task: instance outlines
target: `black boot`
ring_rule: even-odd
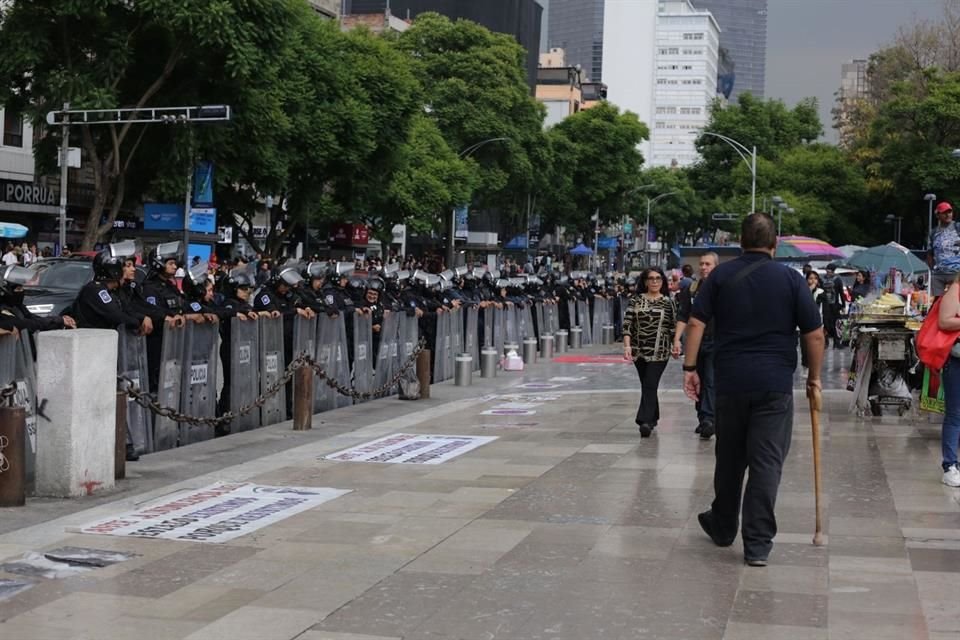
[[[137,452],[135,448],[132,444],[126,444],[126,453],[125,457],[126,461],[130,462],[139,460],[140,456]]]

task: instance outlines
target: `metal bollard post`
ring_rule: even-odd
[[[462,353],[455,356],[455,386],[470,386],[472,383],[472,373],[473,367],[472,362],[473,360],[471,355],[467,353]]]
[[[495,377],[499,362],[498,353],[495,348],[484,348],[481,352],[481,378],[491,378]]]
[[[309,366],[301,366],[296,370],[294,382],[293,415],[293,431],[303,431],[312,429],[312,421],[314,398],[314,369]]]
[[[564,354],[567,352],[569,344],[569,333],[565,330],[559,330],[555,335],[555,352],[558,354]]]
[[[580,349],[582,346],[582,333],[583,331],[581,327],[575,325],[570,331],[570,349]]]
[[[548,361],[553,358],[554,352],[554,346],[555,340],[553,335],[543,335],[540,339],[540,357],[543,359]]]
[[[524,363],[527,365],[535,364],[537,361],[537,341],[533,338],[523,339],[523,352],[522,354]]]
[[[0,500],[0,507],[25,506],[26,475],[26,415],[24,407],[0,407]]]
[[[430,399],[431,366],[432,355],[430,350],[424,349],[419,352],[416,363],[416,371],[420,387],[420,399]]]
[[[116,395],[115,426],[115,455],[114,476],[117,480],[125,478],[126,449],[127,431],[127,394],[119,390]]]
[[[506,356],[510,351],[514,351],[519,353],[520,349],[520,345],[513,343],[504,343],[504,351],[503,355]]]
[[[606,345],[613,344],[614,340],[614,326],[611,324],[603,324],[601,332],[602,344]]]

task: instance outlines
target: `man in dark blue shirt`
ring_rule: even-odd
[[[745,470],[750,469],[742,504],[742,534],[745,560],[749,566],[765,566],[776,533],[775,504],[782,468],[791,443],[793,410],[793,377],[797,364],[797,331],[798,327],[809,364],[808,389],[819,389],[824,343],[821,317],[801,274],[773,260],[777,239],[775,222],[767,214],[755,213],[744,218],[741,231],[742,257],[717,267],[703,284],[693,304],[684,365],[684,389],[695,400],[701,392],[696,360],[705,325],[712,320],[714,324],[716,396],[716,462],[714,478],[715,497],[711,509],[698,515],[702,528],[718,546],[731,546],[737,534]]]

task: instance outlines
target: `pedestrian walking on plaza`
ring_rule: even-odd
[[[742,500],[742,536],[745,562],[751,566],[765,566],[776,534],[775,503],[782,470],[791,442],[793,415],[793,377],[797,364],[797,328],[809,361],[808,389],[819,389],[824,340],[820,315],[803,277],[793,269],[773,260],[777,243],[776,224],[768,214],[754,213],[744,219],[741,229],[742,257],[718,266],[697,293],[688,330],[684,370],[684,391],[696,401],[702,392],[697,359],[704,330],[709,321],[714,321],[716,393],[716,463],[714,477],[715,496],[711,509],[697,516],[702,528],[717,546],[731,546],[737,534]],[[750,469],[744,492],[744,474]]]
[[[821,306],[822,315],[827,342],[832,338],[835,349],[840,347],[840,339],[837,330],[837,322],[843,310],[845,303],[844,286],[842,281],[836,274],[836,264],[829,264],[826,268],[826,275],[821,284],[823,295]]]
[[[698,425],[695,431],[704,441],[712,438],[715,432],[715,398],[714,365],[715,347],[713,335],[713,323],[709,323],[705,329],[697,358],[698,372],[701,384],[700,398],[696,404]],[[713,252],[707,252],[699,258],[699,269],[700,279],[694,282],[686,289],[682,289],[677,297],[678,309],[678,320],[674,336],[673,355],[678,358],[682,350],[682,338],[689,322],[692,305],[704,282],[719,262],[719,256]]]
[[[671,298],[665,276],[659,269],[648,268],[641,275],[639,293],[631,298],[624,319],[623,337],[625,358],[634,362],[641,384],[641,401],[635,418],[642,438],[649,437],[657,425],[660,415],[657,395],[660,380],[671,356],[673,337],[677,320],[677,302]]]
[[[942,467],[943,471],[942,482],[949,487],[960,487],[960,470],[958,466],[957,450],[960,439],[960,359],[952,352],[941,373],[941,380],[945,404],[945,408],[941,431]],[[960,330],[960,275],[957,275],[948,287],[940,303],[938,321],[940,330],[950,332]]]

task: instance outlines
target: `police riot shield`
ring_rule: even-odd
[[[245,406],[250,406],[260,394],[259,324],[263,320],[249,321],[241,321],[235,317],[230,320],[231,324],[229,409],[236,414]],[[260,410],[255,408],[245,415],[236,417],[230,423],[232,432],[248,431],[260,426]]]
[[[18,338],[13,335],[0,335],[0,386],[4,387],[15,380],[15,362]]]
[[[259,322],[260,333],[259,337],[260,347],[260,394],[265,395],[268,389],[279,381],[283,375],[286,365],[284,359],[284,353],[283,318],[262,318]],[[286,417],[286,390],[284,384],[276,394],[266,399],[260,411],[260,423],[262,427],[282,422]]]
[[[219,333],[217,324],[208,322],[200,324],[189,321],[186,336],[181,401],[181,410],[184,414],[197,417],[211,418],[216,416],[216,400],[218,361],[217,346]],[[183,423],[179,424],[179,439],[181,446],[214,438],[214,428],[209,425],[197,425]]]
[[[411,358],[419,342],[419,326],[418,319],[414,316],[410,316],[401,312],[399,320],[399,358],[398,367],[404,366]],[[417,379],[416,366],[412,366],[405,370],[403,375],[405,380],[411,381]]]
[[[117,329],[119,338],[118,343],[118,373],[126,380],[118,382],[118,390],[125,391],[131,386],[142,390],[148,387],[146,337],[134,334],[121,326]],[[151,412],[128,397],[126,403],[127,427],[127,440],[134,448],[138,454],[150,453],[154,450],[153,435],[153,420]]]
[[[479,349],[480,341],[478,329],[479,325],[479,308],[472,305],[466,309],[466,316],[463,339],[463,352],[471,355],[474,370],[479,370],[480,366]]]
[[[518,319],[515,306],[511,305],[505,305],[505,325],[504,329],[505,333],[505,341],[509,343],[520,344],[520,337],[518,323]]]
[[[577,320],[582,330],[581,345],[587,346],[592,344],[592,327],[588,302],[584,300],[578,300],[576,304],[577,308]]]
[[[568,316],[569,326],[565,327],[568,331],[574,327],[578,325],[577,317],[576,302],[573,300],[568,300],[566,303]]]
[[[354,390],[360,393],[366,393],[372,390],[373,374],[372,329],[372,316],[366,312],[362,314],[353,314],[353,367],[352,377]],[[356,404],[365,401],[360,399],[355,399]]]
[[[336,363],[335,358],[338,336],[338,325],[343,323],[342,316],[331,317],[325,314],[318,317],[317,363],[327,376],[336,378]],[[332,410],[336,407],[336,391],[329,386],[320,376],[315,376],[316,387],[314,393],[314,409],[316,413]]]
[[[551,332],[545,322],[547,315],[545,312],[545,302],[539,301],[534,304],[534,310],[537,333],[537,339],[541,336],[550,334]]]
[[[598,344],[601,334],[601,330],[603,326],[607,321],[606,302],[605,298],[595,296],[594,301],[592,317],[592,334],[598,337]]]
[[[550,333],[554,335],[560,330],[559,319],[559,310],[557,302],[550,302],[545,307],[545,313],[547,317],[547,325]]]
[[[395,375],[398,365],[399,354],[398,341],[400,326],[400,319],[401,313],[385,311],[381,325],[379,346],[376,356],[373,384],[374,389],[381,389]],[[382,397],[393,393],[395,389],[385,389],[378,397]]]
[[[21,331],[19,340],[15,346],[15,376],[16,392],[14,398],[14,406],[25,408],[27,441],[26,446],[26,477],[28,486],[33,486],[35,478],[35,470],[37,446],[37,381],[32,339],[28,331]]]
[[[521,319],[521,338],[532,338],[536,339],[537,337],[533,320],[533,310],[530,304],[526,304],[523,309],[518,310],[519,316]]]
[[[506,315],[509,309],[493,308],[493,344],[496,349],[498,354],[498,359],[504,355]]]
[[[180,405],[183,376],[183,359],[185,351],[187,327],[174,327],[164,324],[163,329],[157,400],[161,406],[179,409]],[[169,418],[157,415],[154,421],[154,451],[160,451],[174,448],[178,445],[179,432],[178,423]]]
[[[451,336],[451,360],[450,364],[452,373],[455,360],[455,356],[464,352],[464,326],[465,318],[464,309],[462,306],[451,311],[452,318],[451,323],[452,327]]]
[[[494,345],[494,321],[495,309],[492,307],[488,307],[479,311],[480,316],[479,321],[483,323],[481,324],[482,332],[481,339],[482,341],[482,347],[490,347]]]
[[[350,388],[351,376],[349,359],[347,350],[349,347],[347,338],[345,321],[341,318],[336,325],[336,334],[335,347],[333,353],[334,368],[336,373],[336,379],[342,387]],[[334,389],[335,406],[338,408],[349,406],[353,403],[352,397],[340,393]]]
[[[448,367],[451,323],[450,322],[451,316],[447,309],[440,309],[436,315],[436,330],[435,351],[433,355],[434,362],[433,377],[433,382],[440,382],[448,379],[449,375],[447,371]]]
[[[621,329],[624,325],[625,315],[627,310],[629,306],[629,302],[630,298],[627,296],[620,296],[620,323]]]

